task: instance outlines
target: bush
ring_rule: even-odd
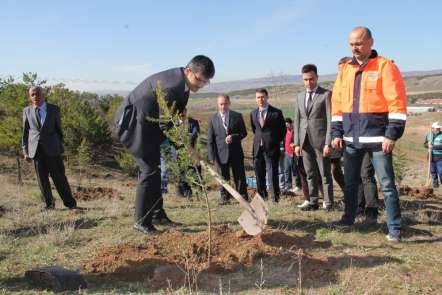
[[[135,161],[130,153],[129,154],[126,150],[122,150],[121,152],[116,155],[115,154],[115,159],[121,169],[129,174],[129,175],[134,176],[137,174],[138,168]]]

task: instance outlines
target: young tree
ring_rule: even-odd
[[[208,236],[208,264],[210,267],[211,259],[211,209],[208,197],[207,188],[207,180],[198,172],[199,159],[200,157],[197,150],[192,147],[190,137],[188,131],[187,118],[183,119],[185,124],[181,123],[181,119],[175,108],[174,104],[168,104],[162,91],[160,82],[158,82],[156,91],[160,112],[160,119],[155,119],[147,117],[146,120],[154,121],[158,121],[161,126],[167,126],[167,128],[162,128],[167,137],[176,148],[177,150],[177,160],[169,162],[174,164],[170,166],[172,173],[181,177],[185,175],[185,180],[192,185],[195,189],[194,191],[201,193],[204,197],[207,210]],[[182,169],[186,169],[187,173],[182,174]],[[192,167],[191,171],[195,171],[192,173],[188,173],[190,167]]]

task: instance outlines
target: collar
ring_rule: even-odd
[[[223,113],[219,111],[217,112],[219,113],[221,117],[227,117],[229,115],[229,111],[225,112],[227,113]]]
[[[42,111],[46,111],[47,109],[47,104],[45,100],[42,105],[38,107],[33,105],[33,109],[36,110],[34,109],[38,108]]]
[[[266,105],[266,106],[262,108],[260,107],[258,107],[258,111],[263,112],[261,111],[267,112],[269,107],[269,104]]]
[[[306,90],[307,95],[309,92],[316,93],[318,88],[319,88],[319,85],[317,85],[314,89],[310,91]]]
[[[358,65],[361,67],[365,66],[369,61],[371,59],[378,57],[378,54],[376,50],[371,50],[371,54],[370,55],[367,59],[367,60],[362,63],[364,64],[359,65],[359,64],[357,60],[354,56],[352,57],[351,64],[356,65]]]

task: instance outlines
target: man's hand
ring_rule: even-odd
[[[31,159],[28,154],[24,154],[23,156],[25,161],[31,161]]]
[[[394,148],[395,142],[394,140],[388,138],[384,138],[384,140],[382,144],[382,150],[384,154],[388,154],[392,152]]]
[[[330,147],[327,145],[325,145],[323,149],[323,157],[328,157],[330,154]]]
[[[295,156],[300,157],[301,155],[301,150],[300,146],[295,146],[294,150]]]
[[[337,150],[342,150],[343,148],[343,142],[342,138],[334,138],[332,141],[332,147]]]
[[[226,136],[225,140],[226,144],[231,144],[233,140],[231,135],[227,135],[229,136]]]

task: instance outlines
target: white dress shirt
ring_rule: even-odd
[[[317,86],[311,91],[306,90],[305,95],[305,107],[307,110],[309,95],[309,93],[312,92],[312,101],[314,97],[318,88],[318,86]]]
[[[39,108],[39,112],[41,121],[40,122],[40,126],[43,126],[44,123],[46,118],[47,112],[47,106],[46,102],[42,102],[44,103],[41,106],[37,107],[38,106],[33,106],[34,112],[35,112],[37,108]]]

